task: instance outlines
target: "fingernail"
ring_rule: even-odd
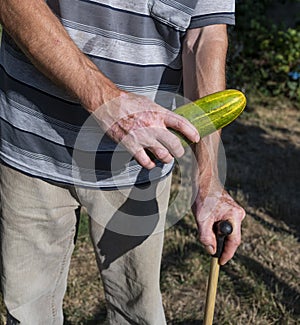
[[[219,261],[219,264],[222,266],[226,264],[227,264],[228,261],[221,261],[223,260]]]
[[[207,245],[209,246],[206,246],[206,249],[209,254],[212,255],[214,254],[214,249],[211,245]]]

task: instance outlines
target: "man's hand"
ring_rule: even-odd
[[[130,152],[140,165],[148,169],[155,167],[155,164],[146,153],[145,148],[150,151],[161,161],[168,164],[175,157],[180,157],[184,154],[184,150],[178,137],[166,128],[174,129],[180,132],[192,142],[198,142],[200,138],[197,129],[189,122],[184,118],[156,104],[148,98],[130,93],[122,92],[120,96],[106,103],[93,112],[99,123],[104,130],[115,142],[120,143]]]
[[[209,254],[214,254],[216,251],[216,238],[213,229],[213,224],[221,220],[227,220],[232,224],[233,232],[228,236],[226,238],[224,249],[219,263],[222,265],[228,262],[233,256],[241,241],[241,223],[245,216],[245,212],[243,208],[239,206],[225,190],[220,189],[219,191],[214,191],[213,196],[201,197],[201,192],[199,191],[196,197],[196,199],[192,207],[192,210],[196,219],[199,232],[199,237],[200,241],[205,247]]]

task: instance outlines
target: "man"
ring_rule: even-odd
[[[212,228],[215,221],[227,219],[233,223],[233,232],[229,237],[220,262],[225,264],[233,255],[240,242],[240,225],[245,213],[223,189],[219,181],[216,169],[217,133],[200,142],[198,133],[190,123],[148,98],[164,103],[164,95],[159,96],[159,91],[175,93],[180,89],[183,74],[184,95],[191,100],[225,88],[225,65],[227,46],[226,24],[234,24],[234,1],[178,1],[155,0],[141,1],[97,0],[0,0],[0,19],[4,29],[1,51],[0,87],[1,91],[1,222],[2,290],[8,313],[8,324],[63,324],[62,301],[66,287],[68,268],[74,244],[79,207],[85,206],[91,218],[91,234],[106,294],[109,324],[165,324],[159,286],[159,269],[162,249],[164,217],[166,213],[173,157],[183,156],[184,150],[178,139],[168,128],[176,129],[196,144],[194,148],[197,161],[193,181],[195,196],[193,211],[198,225],[200,240],[211,254],[216,250],[216,243]]]

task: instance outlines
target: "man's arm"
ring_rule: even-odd
[[[184,134],[193,142],[197,142],[199,138],[197,130],[185,119],[155,104],[145,97],[123,92],[99,70],[78,48],[72,40],[60,22],[47,5],[44,0],[0,0],[0,21],[6,31],[14,40],[31,61],[41,72],[55,83],[68,91],[81,102],[84,107],[98,119],[100,125],[114,141],[121,142],[142,166],[146,168],[152,168],[156,166],[143,149],[148,148],[157,158],[166,163],[171,161],[173,156],[180,157],[185,152],[178,138],[166,128],[173,128]]]
[[[209,253],[214,253],[216,249],[216,242],[212,227],[215,222],[221,220],[230,220],[233,226],[233,232],[229,237],[223,254],[220,261],[221,264],[225,264],[234,254],[241,240],[241,234],[240,232],[241,222],[245,215],[244,211],[229,195],[224,189],[219,180],[218,174],[217,157],[220,138],[220,131],[206,137],[197,144],[194,149],[198,166],[194,166],[193,185],[196,196],[192,209],[196,219],[199,231],[200,240],[207,249]],[[220,91],[225,89],[225,72],[227,49],[228,45],[226,25],[212,25],[202,28],[189,30],[185,38],[183,51],[184,83],[184,95],[189,99],[193,100],[215,92]]]
[[[92,111],[99,107],[102,103],[120,95],[120,90],[94,66],[94,64],[84,55],[80,51],[71,39],[60,22],[47,5],[44,0],[0,0],[0,20],[6,30],[26,55],[40,71],[57,84],[62,86],[77,98],[79,98],[84,106],[90,111]]]

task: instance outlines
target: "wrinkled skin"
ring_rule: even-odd
[[[178,137],[171,132],[166,128],[171,128],[180,132],[193,142],[199,142],[199,135],[197,129],[189,122],[184,118],[156,104],[146,97],[124,92],[119,97],[103,105],[93,112],[101,126],[114,141],[123,145],[143,167],[150,169],[156,166],[155,164],[146,153],[145,149],[149,150],[160,160],[165,163],[169,163],[175,157],[181,157],[184,153],[184,149]]]
[[[245,212],[243,208],[238,205],[228,193],[220,187],[220,190],[215,192],[213,196],[208,196],[204,198],[201,198],[201,193],[198,194],[192,208],[197,223],[199,234],[199,239],[209,253],[214,254],[216,250],[216,240],[213,231],[213,224],[222,220],[228,220],[231,224],[233,228],[233,233],[226,237],[226,244],[219,262],[222,265],[228,262],[233,256],[241,241],[241,231],[240,233],[241,223],[245,216]]]

